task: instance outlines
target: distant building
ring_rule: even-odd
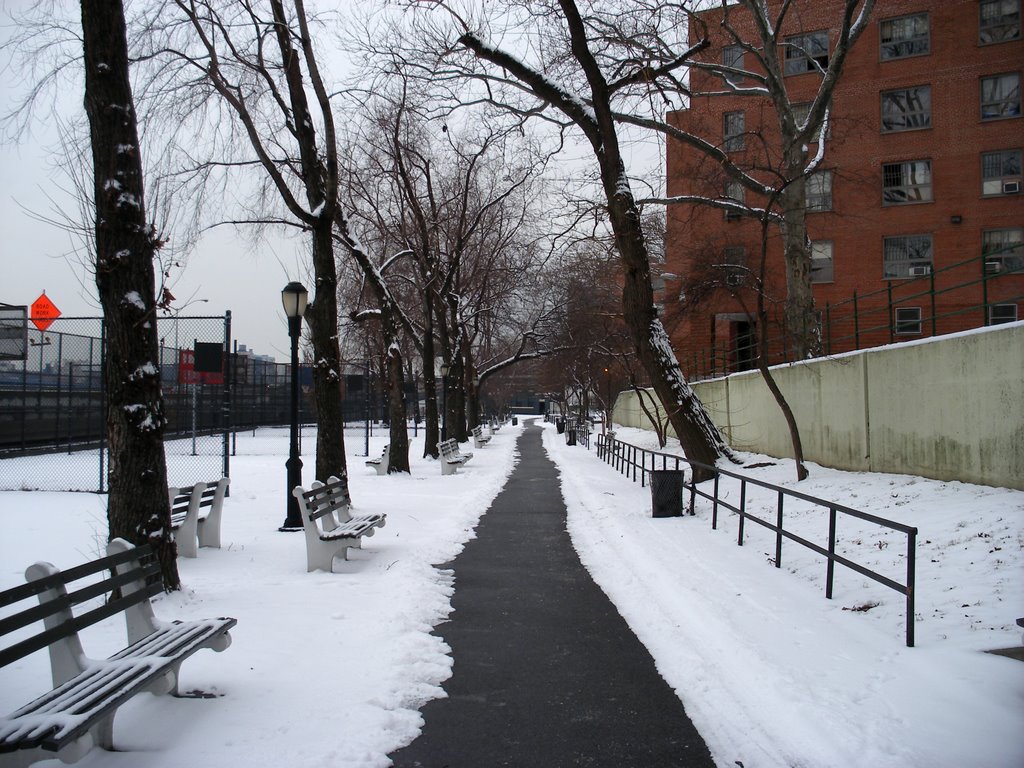
[[[871,24],[853,48],[834,98],[823,168],[808,184],[805,209],[812,248],[814,294],[826,353],[842,351],[1019,319],[1024,301],[1024,197],[1021,190],[1024,123],[1021,118],[1021,82],[1024,54],[1020,23],[1021,0],[887,0],[876,4]],[[705,206],[675,205],[668,209],[664,296],[658,296],[684,372],[691,376],[750,368],[756,328],[749,313],[756,301],[750,288],[729,287],[728,265],[758,267],[762,248],[759,222]],[[722,75],[693,70],[690,83],[694,95],[688,109],[670,113],[670,121],[717,144],[744,165],[770,165],[778,130],[775,112],[767,98],[707,94],[724,91]],[[814,62],[826,63],[835,46],[841,0],[796,0],[782,30],[799,44],[779,53],[785,68],[784,84],[793,103],[811,100],[819,79]],[[667,194],[722,195],[723,177],[716,164],[678,141],[667,148]],[[702,14],[714,43],[700,58],[758,71],[754,55],[732,45],[719,24],[719,7]],[[725,268],[723,286],[693,306],[686,306],[686,279],[708,263]],[[786,297],[779,229],[772,227],[767,244],[768,291],[776,300]],[[745,40],[754,40],[748,14],[733,6],[729,19]],[[781,319],[780,305],[770,305],[770,315]],[[775,343],[773,363],[784,353]],[[746,205],[764,205],[747,194]]]

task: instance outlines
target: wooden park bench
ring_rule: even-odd
[[[307,572],[319,569],[332,572],[334,559],[339,556],[346,560],[348,548],[361,548],[362,536],[373,536],[375,528],[384,526],[386,521],[385,513],[373,513],[355,516],[351,515],[348,501],[342,491],[341,481],[332,475],[326,483],[315,480],[308,491],[297,485],[292,492],[298,501],[305,534],[307,557]]]
[[[371,458],[365,461],[366,465],[374,468],[378,475],[388,475],[389,459],[389,445],[385,445],[381,456],[376,458]]]
[[[197,557],[199,547],[221,548],[221,522],[223,502],[230,478],[224,477],[214,482],[201,482],[189,487],[169,487],[168,492],[171,508],[171,524],[174,531],[179,555],[192,558]]]
[[[483,434],[483,427],[478,425],[471,430],[472,437],[474,445],[474,448],[478,449],[482,448],[491,440],[491,436]]]
[[[472,452],[464,454],[460,452],[458,443],[453,437],[438,443],[438,448],[441,454],[440,460],[441,464],[442,475],[448,475],[455,474],[459,466],[464,466],[473,456]]]
[[[25,766],[40,760],[58,758],[66,763],[80,760],[92,747],[113,750],[113,718],[119,707],[140,692],[177,694],[179,668],[184,660],[203,647],[221,651],[231,644],[230,629],[237,623],[233,617],[170,623],[156,619],[149,598],[163,591],[159,566],[149,546],[135,547],[120,538],[108,543],[107,556],[63,571],[46,562],[37,562],[26,570],[27,583],[1,592],[0,666],[6,666],[45,648],[49,649],[53,689],[0,720],[0,766]],[[77,631],[122,613],[126,621],[128,646],[103,661],[86,656]]]

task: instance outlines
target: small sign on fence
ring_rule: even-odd
[[[178,371],[178,384],[201,384],[224,385],[224,377],[222,367],[211,370],[205,365],[209,361],[204,355],[200,354],[200,365],[196,366],[196,353],[192,350],[179,350]],[[219,351],[221,345],[216,345]]]
[[[31,320],[41,332],[47,330],[50,326],[62,313],[50,299],[46,295],[44,291],[31,306]]]

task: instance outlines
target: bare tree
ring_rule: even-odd
[[[146,218],[142,164],[133,96],[131,88],[123,3],[81,0],[85,77],[85,107],[90,127],[95,201],[96,281],[104,316],[106,349],[104,375],[107,397],[107,440],[110,458],[108,508],[109,538],[122,537],[136,544],[152,543],[160,561],[164,587],[172,590],[180,587],[176,563],[176,548],[171,530],[163,436],[165,419],[158,361],[154,260],[162,242]]]
[[[683,377],[653,301],[650,258],[639,209],[631,190],[617,127],[616,101],[631,94],[640,84],[679,73],[695,49],[686,50],[653,70],[640,61],[609,63],[610,46],[600,19],[593,13],[584,17],[573,0],[533,4],[524,10],[527,18],[519,32],[545,39],[536,64],[530,64],[508,50],[488,42],[486,35],[452,12],[462,29],[448,59],[458,74],[484,84],[488,90],[481,97],[518,115],[555,113],[581,131],[593,151],[610,225],[622,268],[622,311],[635,351],[667,413],[689,459],[712,465],[727,449],[717,429]],[[456,58],[459,47],[489,65],[481,71]],[[527,94],[533,103],[523,105],[501,100],[512,90]],[[543,34],[527,24],[546,25]],[[630,8],[632,16],[642,18],[645,14]],[[698,479],[708,474],[696,472]]]
[[[314,275],[313,298],[306,312],[314,361],[314,389],[317,417],[316,477],[338,476],[348,486],[341,404],[334,243],[334,228],[339,216],[338,199],[339,168],[332,103],[321,72],[303,0],[234,3],[223,0],[178,0],[153,7],[152,16],[140,21],[153,47],[144,57],[154,62],[146,87],[152,108],[183,131],[202,132],[203,141],[178,139],[175,144],[181,151],[179,178],[195,187],[217,178],[222,182],[255,169],[267,195],[255,203],[257,207],[273,199],[285,212],[257,212],[239,223],[280,224],[306,231],[310,237],[312,270]],[[243,189],[254,177],[250,174],[234,183]]]
[[[769,4],[760,0],[720,1],[720,7],[695,16],[691,28],[710,43],[709,28],[715,26],[714,47],[686,62],[693,74],[687,84],[663,79],[650,84],[666,105],[686,104],[696,126],[684,131],[677,120],[633,112],[618,112],[618,120],[658,132],[683,144],[720,165],[726,179],[750,193],[758,201],[743,205],[725,193],[726,184],[720,183],[712,191],[651,199],[658,202],[710,206],[759,219],[767,215],[782,234],[786,284],[785,329],[799,359],[821,353],[812,289],[810,244],[807,234],[805,202],[807,179],[822,167],[828,139],[833,94],[842,77],[848,54],[867,26],[876,0],[844,0],[834,41],[825,34],[823,49],[821,33],[803,28],[800,17],[812,8],[813,0],[781,0]],[[701,108],[708,101],[729,97],[769,105],[761,127],[723,138],[721,123],[700,125]],[[787,83],[787,58],[801,63],[818,77],[813,92],[800,91],[797,97]],[[748,150],[736,155],[729,145],[729,138],[749,143]],[[733,53],[727,62],[720,54],[727,45]],[[615,35],[628,35],[630,30],[617,27]],[[760,201],[773,200],[772,211]]]
[[[446,365],[444,422],[452,436],[464,441],[477,418],[479,386],[496,371],[544,352],[542,314],[534,313],[524,300],[525,283],[539,268],[539,252],[535,245],[537,220],[535,181],[544,164],[514,132],[464,120],[449,122],[424,118],[421,105],[430,98],[425,93],[411,99],[407,81],[398,73],[390,87],[384,87],[364,106],[365,124],[346,152],[352,159],[348,193],[357,204],[353,216],[363,224],[362,241],[395,256],[381,263],[378,270],[404,308],[402,328],[421,354],[427,413],[425,453],[435,455],[439,428],[435,357]]]

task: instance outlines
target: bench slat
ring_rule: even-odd
[[[99,662],[78,676],[11,714],[8,718],[0,722],[0,749],[7,751],[37,746],[49,751],[56,751],[86,733],[97,720],[118,707],[163,674],[175,663],[173,659],[152,658],[116,663]]]

